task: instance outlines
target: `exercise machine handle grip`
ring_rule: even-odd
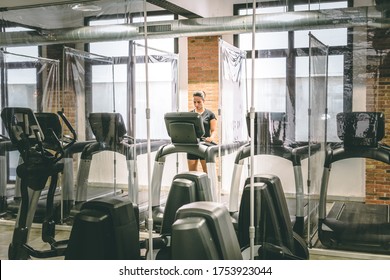
[[[57,112],[65,124],[66,126],[70,131],[72,135],[72,137],[70,139],[70,143],[69,143],[64,146],[64,150],[65,149],[74,144],[77,140],[77,134],[73,127],[70,123],[66,116],[65,115],[63,111],[59,111]]]

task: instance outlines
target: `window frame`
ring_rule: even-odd
[[[275,58],[282,57],[286,58],[286,115],[291,116],[295,119],[296,105],[296,57],[305,57],[309,55],[309,47],[303,48],[294,48],[294,31],[288,31],[288,48],[286,49],[255,50],[255,59],[264,58]],[[353,28],[347,28],[347,42],[345,46],[329,46],[329,56],[336,55],[344,55],[343,94],[343,112],[352,112],[353,86]],[[256,8],[285,7],[280,1],[271,1],[269,2],[258,2]],[[233,5],[233,11],[234,15],[239,15],[240,10],[246,9],[248,10],[253,8],[253,3],[247,3],[245,4],[237,4]],[[295,139],[295,120],[289,121],[287,120],[291,124],[286,132],[286,136],[290,139]],[[288,4],[287,11],[294,12],[294,5],[305,4],[317,4],[315,3],[311,3],[307,0],[298,0]],[[347,2],[348,8],[353,6],[353,0],[322,0],[321,3],[342,2]],[[239,47],[239,34],[235,34],[233,37],[233,42],[234,46]],[[251,50],[247,52],[247,59],[252,59],[252,53]]]
[[[0,73],[1,77],[0,86],[0,108],[2,109],[9,106],[9,93],[8,86],[7,82],[8,70],[27,69],[35,69],[36,73],[36,86],[37,92],[42,93],[43,89],[42,74],[41,75],[33,62],[20,61],[14,62],[5,62],[2,59]],[[24,27],[24,26],[17,25],[12,23],[6,22],[6,24],[3,23],[0,27],[0,32],[7,32],[7,28]],[[37,96],[37,97],[35,106],[40,113],[43,109],[43,103],[42,94]],[[10,155],[6,152],[6,169],[9,171],[11,167],[10,159]],[[11,179],[11,175],[10,172],[7,172],[7,184],[11,184],[15,183],[15,179]],[[42,55],[42,46],[35,46],[37,49],[38,56],[41,57]],[[3,123],[0,128],[1,135],[5,133],[5,128]],[[4,50],[3,48],[0,49]]]
[[[135,97],[135,79],[132,75],[128,75],[127,88],[127,116],[124,118],[126,122],[126,126],[128,129],[128,135],[134,135],[135,133],[133,124],[134,120],[133,121],[134,112],[135,108],[133,108],[132,103]],[[92,64],[85,68],[87,75],[86,74],[85,85],[85,118],[86,120],[90,112],[92,112],[92,101],[93,96],[92,89],[92,82],[90,73],[92,73]],[[91,21],[118,19],[122,18],[125,19],[129,19],[131,23],[135,17],[139,17],[140,13],[130,13],[128,14],[119,14],[105,15],[98,17],[86,17],[84,20],[84,25],[88,26]],[[131,62],[128,56],[122,56],[120,57],[114,57],[114,65],[127,64],[127,68],[129,73],[131,73],[130,69],[133,62]],[[168,11],[147,11],[147,17],[162,16],[172,15],[175,20],[178,19],[178,15],[172,13]],[[178,38],[172,38],[174,46],[174,53],[177,54],[178,52]],[[87,138],[92,138],[92,133],[86,125],[85,132]],[[132,42],[136,40],[128,40],[128,53],[132,53]],[[84,45],[84,49],[86,52],[90,52],[90,43]]]

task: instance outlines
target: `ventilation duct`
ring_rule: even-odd
[[[268,14],[263,14],[256,16],[256,30],[260,32],[284,31],[318,29],[342,27],[361,27],[365,26],[379,28],[390,28],[390,20],[384,16],[385,12],[375,7],[357,7],[352,8],[296,12],[291,12]],[[95,26],[67,29],[61,29],[37,31],[0,33],[0,47],[5,47],[29,45],[44,45],[66,43],[79,43],[144,39],[144,30],[143,23],[135,24]],[[148,32],[149,38],[158,38],[213,35],[248,33],[252,30],[252,15],[246,15],[244,16],[237,16],[210,18],[186,19],[169,21],[153,22],[148,25]]]

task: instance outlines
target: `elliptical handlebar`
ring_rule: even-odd
[[[65,124],[68,129],[69,129],[72,135],[73,136],[66,136],[67,139],[69,139],[69,142],[63,141],[63,139],[60,140],[52,128],[48,129],[52,135],[51,136],[52,139],[54,139],[56,148],[54,156],[54,162],[58,162],[59,161],[64,157],[65,153],[66,150],[74,144],[77,140],[77,136],[76,132],[63,112],[64,111],[57,111],[58,115]],[[47,157],[47,153],[44,152],[43,143],[43,141],[39,132],[35,132],[37,141],[38,139],[38,144],[41,154],[45,157]]]
[[[73,136],[69,138],[70,140],[70,142],[66,144],[63,148],[65,150],[72,145],[77,141],[77,134],[73,127],[70,123],[66,116],[65,115],[63,111],[58,111],[57,113],[61,118],[65,124],[66,126],[70,131],[72,135]]]

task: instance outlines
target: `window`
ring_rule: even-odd
[[[138,140],[142,141],[147,138],[146,111],[146,100],[145,53],[144,40],[123,41],[90,43],[87,47],[87,56],[95,57],[84,64],[82,76],[85,77],[84,89],[85,97],[85,112],[78,114],[79,118],[87,117],[90,112],[115,112],[120,113],[126,123],[127,135],[132,136]],[[168,39],[148,39],[148,74],[150,121],[152,128],[150,134],[151,139],[168,139],[164,121],[164,113],[174,110],[177,94],[177,56],[174,52],[176,47],[176,39],[170,38]],[[128,185],[128,174],[120,173],[127,169],[124,155],[116,157],[116,153],[99,153],[96,157],[95,162],[104,162],[104,164],[96,164],[94,170],[91,168],[90,180],[94,182],[114,183],[124,183],[123,187]],[[116,15],[110,18],[88,19],[89,25],[125,24],[127,22],[143,22],[144,17],[139,14],[122,16]],[[174,15],[160,12],[153,12],[148,15],[148,22],[174,19]],[[129,173],[139,172],[144,173],[147,169],[147,157],[142,152],[137,159],[137,169]],[[139,185],[147,185],[147,176],[137,176]],[[93,135],[86,125],[86,139],[93,139]]]
[[[38,58],[39,48],[35,46],[28,46],[26,47],[10,47],[6,49],[7,53],[1,53],[1,59],[4,64],[1,71],[2,71],[0,93],[0,97],[1,108],[13,106],[14,107],[27,107],[32,108],[35,112],[41,106],[38,94],[42,90],[38,79],[37,69],[33,57]],[[7,163],[9,168],[7,181],[14,181],[16,177],[16,168],[18,164],[19,152],[16,151],[8,153]],[[5,32],[12,32],[27,31],[30,29],[19,27],[11,27],[5,29]],[[4,127],[0,125],[0,134],[6,135]]]
[[[4,70],[5,78],[1,81],[4,92],[2,92],[2,108],[9,106],[29,107],[36,111],[37,107],[37,98],[36,94],[37,90],[37,73],[36,68],[32,60],[27,57],[38,57],[38,47],[34,46],[28,46],[26,47],[11,47],[6,49],[6,51],[12,53],[3,57],[5,65]],[[18,27],[13,27],[11,28],[6,28],[5,32],[11,32],[28,31],[29,29]],[[16,55],[20,53],[20,56]]]
[[[131,92],[130,88],[134,88],[134,86],[128,84],[130,72],[128,72],[129,57],[133,54],[137,57],[144,56],[145,52],[143,46],[145,40],[108,42],[89,43],[89,51],[92,53],[112,58],[114,66],[110,65],[92,65],[91,70],[92,76],[90,80],[92,85],[90,95],[87,99],[87,109],[85,113],[97,111],[115,111],[121,113],[125,120],[130,120],[126,127],[133,127],[130,123],[132,117],[131,112],[133,108],[137,108],[137,118],[145,118],[145,113],[143,109],[146,103],[143,97],[143,90],[138,90],[145,88],[144,63],[140,60],[136,61],[135,72],[136,73],[131,82],[135,84],[136,92]],[[162,107],[172,109],[173,102],[170,90],[174,77],[172,77],[172,60],[167,59],[159,61],[156,59],[149,64],[149,85],[151,94],[150,103],[150,107],[159,118],[163,119],[164,112],[160,112]],[[148,39],[148,55],[159,57],[175,53],[175,48],[176,40],[172,38],[164,39]],[[88,25],[125,24],[126,18],[106,19],[91,19]],[[148,22],[168,20],[173,20],[175,15],[169,14],[163,14],[157,12],[148,15]],[[146,138],[146,126],[136,126],[137,131],[130,132],[131,134],[135,133],[136,137]],[[136,23],[143,22],[143,16],[137,14],[130,16],[131,22]],[[164,138],[166,132],[163,125],[161,132],[154,131],[156,138]],[[101,90],[114,83],[114,88],[108,91],[112,93],[107,94],[108,90]],[[135,99],[136,105],[132,104],[133,94],[137,96]],[[112,92],[115,91],[115,105],[113,102]],[[160,98],[155,94],[165,94],[164,98]]]
[[[257,111],[263,111],[286,112],[288,116],[294,115],[295,123],[290,121],[289,125],[293,125],[287,136],[294,141],[307,141],[307,127],[298,125],[300,122],[307,123],[308,93],[308,66],[309,30],[297,30],[299,31],[265,32],[256,33],[255,43],[256,47],[256,71],[257,75],[255,83],[255,107]],[[350,90],[352,73],[348,72],[346,65],[350,60],[351,52],[348,48],[348,28],[317,29],[313,26],[312,34],[329,47],[328,82],[328,111],[329,115],[328,126],[328,141],[339,141],[336,131],[336,124],[335,117],[338,112],[351,109],[352,104]],[[344,8],[348,7],[348,1],[324,1],[327,3],[304,5],[293,5],[293,11],[300,11],[324,9]],[[251,67],[252,34],[240,34],[235,37],[236,44],[241,50],[246,50],[249,57],[248,66]],[[273,2],[265,2],[255,11],[259,14],[264,13],[280,13],[288,11],[286,6],[271,6]],[[235,5],[235,15],[252,15],[252,8],[248,5]],[[248,68],[248,79],[251,72]]]

